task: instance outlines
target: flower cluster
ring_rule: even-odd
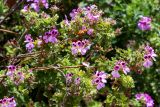
[[[8,70],[6,74],[6,75],[10,76],[13,75],[16,70],[16,66],[12,65],[8,65],[10,66],[7,66]]]
[[[28,52],[32,52],[32,49],[35,47],[33,42],[34,42],[31,36],[31,34],[27,34],[26,36],[25,34],[25,41],[23,42],[27,43],[26,46],[26,48]]]
[[[46,10],[49,6],[48,1],[46,0],[27,0],[27,1],[29,4],[25,6],[24,5],[23,11],[26,12],[30,9],[28,8],[32,8],[37,12],[41,11],[40,10],[40,6],[42,6],[46,8]]]
[[[94,29],[90,28],[89,30],[88,28],[87,34],[91,36],[92,34],[93,36]]]
[[[0,99],[0,107],[16,107],[16,100],[15,102],[14,97],[10,97],[12,98],[6,98]]]
[[[145,50],[144,61],[143,66],[147,68],[151,67],[153,65],[153,61],[152,63],[153,59],[155,62],[155,58],[157,55],[155,53],[153,48],[147,45],[145,48]]]
[[[24,81],[24,76],[23,72],[19,71],[16,66],[12,65],[10,65],[8,66],[8,70],[6,74],[8,77],[9,75],[10,80],[12,81],[17,85],[18,85]]]
[[[144,31],[145,30],[150,30],[151,28],[151,18],[147,17],[141,17],[141,18],[138,23],[139,30],[140,29]]]
[[[53,29],[47,32],[45,32],[45,36],[44,34],[43,39],[45,43],[50,43],[48,42],[52,43],[56,43],[57,42],[57,38],[55,37],[57,37],[59,33],[57,29],[55,28],[53,28]]]
[[[93,77],[92,83],[95,85],[96,85],[97,89],[99,90],[104,87],[105,87],[105,83],[107,83],[106,79],[107,77],[107,73],[106,73],[103,71],[96,71],[96,72]]]
[[[84,22],[90,22],[90,24],[92,24],[98,21],[102,14],[102,11],[98,11],[97,6],[95,5],[90,5],[92,6],[88,6],[83,8],[73,9],[71,13],[70,14],[70,18],[71,16],[72,20],[76,19],[78,17],[84,18]]]
[[[85,55],[88,50],[89,50],[91,45],[89,41],[87,40],[83,40],[81,41],[74,42],[73,41],[71,50],[73,55],[77,55],[79,52],[81,55]]]
[[[154,107],[154,102],[150,95],[149,95],[145,93],[140,93],[135,95],[136,99],[136,100],[141,101],[146,104],[146,107]]]
[[[67,83],[71,83],[72,81],[73,73],[68,73],[64,76],[66,76],[66,81]]]
[[[67,84],[69,84],[73,82],[73,73],[68,73],[64,76],[66,76],[66,80]],[[76,85],[80,85],[81,79],[78,77],[74,79],[74,84]]]
[[[114,70],[111,72],[113,73],[111,73],[114,78],[119,78],[120,76],[119,72],[117,71],[123,71],[124,74],[128,74],[126,73],[130,72],[130,70],[127,66],[126,62],[125,61],[121,61],[121,60],[117,62],[116,63],[114,67]]]
[[[26,46],[26,48],[28,52],[32,52],[32,51],[35,46],[34,44],[37,44],[37,47],[41,47],[41,46],[43,43],[44,40],[44,43],[56,43],[57,42],[57,38],[56,38],[58,34],[59,34],[57,29],[53,28],[53,29],[47,32],[45,32],[44,36],[39,36],[39,38],[38,38],[34,41],[32,37],[31,38],[31,34],[29,34],[25,35],[25,41],[23,42],[27,43]]]
[[[68,17],[65,17],[64,24],[65,27],[66,25],[67,29],[73,28],[71,27],[74,27],[74,29],[72,29],[73,34],[77,34],[79,35],[86,34],[90,36],[92,36],[94,34],[95,30],[92,28],[94,28],[94,24],[100,21],[101,18],[102,20],[101,16],[102,18],[102,11],[99,11],[96,5],[90,5],[92,6],[88,6],[81,8],[73,9],[71,13],[70,14],[71,19],[70,21],[66,18]],[[77,25],[76,29],[74,26],[76,26]]]

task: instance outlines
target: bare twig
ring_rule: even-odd
[[[42,51],[36,51],[38,52],[34,52],[25,54],[21,54],[15,57],[17,58],[21,58],[30,57],[34,57],[40,54],[41,54]]]
[[[27,58],[27,57],[30,58],[34,58],[40,55],[42,53],[40,52],[45,52],[43,51],[36,51],[38,52],[34,52],[25,54],[20,54],[16,56],[14,56],[13,59],[12,57],[10,61],[12,61],[10,63],[14,65],[16,64],[16,65],[22,61],[22,59]]]
[[[35,67],[31,69],[34,70],[42,70],[43,72],[43,70],[56,69],[56,70],[59,69],[64,69],[75,68],[79,68],[85,65],[77,65],[75,66],[64,66],[60,67],[54,66],[40,67]]]
[[[8,30],[4,29],[0,29],[0,31],[9,33],[13,34],[18,35],[18,33]]]

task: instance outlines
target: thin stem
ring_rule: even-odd
[[[13,34],[18,35],[18,33],[8,30],[4,29],[0,29],[0,31],[9,33]]]
[[[59,67],[55,66],[41,67],[36,67],[31,69],[34,70],[44,70],[54,69],[58,70],[56,69],[61,69],[74,68],[78,68],[83,66],[85,65],[77,65],[75,66],[65,66]]]
[[[40,54],[42,51],[36,51],[38,52],[34,52],[25,54],[21,54],[16,57],[16,58],[20,58],[31,57],[35,57],[35,56]]]

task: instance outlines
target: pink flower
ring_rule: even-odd
[[[75,83],[76,85],[80,85],[81,79],[79,77],[75,79]]]
[[[81,79],[78,77],[74,79],[73,78],[73,73],[68,73],[65,75],[67,84],[75,83],[73,84],[77,85],[80,85]]]
[[[56,37],[57,37],[59,33],[57,29],[53,28],[53,29],[47,32],[45,32],[45,36],[44,34],[43,39],[45,43],[50,43],[48,42],[52,43],[56,43],[58,41]]]
[[[50,32],[52,36],[57,37],[59,33],[57,29],[53,28]]]
[[[82,8],[73,9],[71,13],[70,14],[71,20],[75,20],[80,17],[81,18],[82,18],[84,22],[88,21],[90,25],[91,24],[92,24],[98,21],[100,18],[102,14],[102,13],[100,10],[99,12],[96,5],[92,5],[90,6],[89,6]]]
[[[18,85],[24,81],[24,76],[22,72],[18,72],[17,73],[16,72],[14,76],[11,80],[17,85]]]
[[[154,102],[152,98],[151,99],[151,95],[150,97],[147,93],[140,93],[135,95],[136,99],[136,100],[141,101],[143,101],[146,105],[146,107],[154,107]]]
[[[104,87],[105,87],[105,83],[107,83],[106,77],[107,79],[107,73],[106,73],[103,71],[96,71],[96,72],[93,77],[92,83],[95,85],[96,85],[97,89],[99,90]]]
[[[49,32],[45,32],[45,35],[43,37],[44,42],[47,43],[49,42],[48,37],[49,39]]]
[[[52,43],[56,43],[57,42],[57,38],[53,36],[49,36],[48,41]]]
[[[92,21],[93,22],[98,21],[98,20],[100,16],[100,14],[96,15],[92,14],[93,13],[88,13],[87,16],[88,20]]]
[[[12,65],[8,65],[10,66],[7,66],[8,70],[6,74],[6,75],[10,76],[13,75],[13,74],[16,70],[16,66]]]
[[[33,42],[33,40],[31,36],[31,34],[26,34],[25,37],[25,41],[23,41],[28,43],[29,42]]]
[[[119,60],[121,61],[116,62],[116,65],[115,65],[113,70],[112,73],[111,73],[114,78],[119,78],[120,76],[119,72],[120,70],[124,72],[123,73],[127,75],[127,73],[131,72],[129,71],[131,70],[127,67],[126,62]]]
[[[94,31],[93,29],[89,29],[87,32],[88,35],[92,35]]]
[[[78,10],[77,12],[78,9],[73,9],[71,13],[70,14],[70,18],[71,16],[72,20],[75,18],[78,13]]]
[[[119,78],[120,77],[120,73],[119,75],[118,71],[112,71],[112,73],[111,73],[114,78]]]
[[[23,9],[24,12],[27,12],[29,8],[29,7],[35,10],[36,12],[39,12],[40,11],[40,8],[42,6],[45,7],[46,9],[49,8],[49,4],[48,3],[47,0],[27,0],[27,2],[29,2],[30,4],[28,4],[27,6],[24,7],[24,9]],[[31,2],[31,3],[30,2]]]
[[[27,34],[26,36],[25,34],[25,41],[24,42],[28,43],[26,44],[26,48],[28,52],[32,52],[32,50],[34,47],[33,40],[31,36],[31,34]]]
[[[138,23],[139,30],[140,29],[144,31],[145,30],[150,30],[151,28],[151,18],[147,17],[141,17],[141,18]]]
[[[39,12],[40,8],[38,3],[32,3],[30,7],[32,8],[37,12]]]
[[[74,42],[73,41],[71,50],[73,55],[77,55],[79,52],[81,55],[85,55],[88,50],[89,50],[91,45],[90,45],[88,40],[83,40],[81,41]]]
[[[67,84],[70,84],[72,81],[73,73],[68,73],[65,75],[66,77]]]
[[[0,99],[0,107],[16,107],[16,103],[14,99],[14,97],[10,97],[12,98],[6,98]]]
[[[156,55],[153,48],[147,45],[145,48],[145,52],[143,65],[145,68],[149,68],[153,65],[153,61],[157,60],[154,58],[158,55]]]
[[[29,9],[29,5],[25,5],[23,9],[22,10],[23,12],[27,12]]]
[[[47,1],[48,0],[41,0],[42,5],[47,9],[48,7],[49,9],[49,5]]]
[[[155,61],[155,57],[157,56],[155,53],[153,48],[147,45],[145,48],[145,54],[150,55],[153,60]]]
[[[18,71],[17,67],[13,65],[10,65],[6,68],[8,68],[8,70],[6,74],[10,79],[12,81],[17,85],[18,85],[23,82],[24,78],[23,72]]]
[[[143,65],[144,67],[149,68],[153,65],[152,59],[151,61],[149,57],[148,59],[148,56],[144,56],[146,57],[143,59],[145,59]]]
[[[102,13],[100,10],[99,12],[96,5],[93,5],[83,8],[84,12],[85,16],[86,15],[85,19],[86,17],[86,21],[87,19],[90,23],[91,24],[92,24],[98,21],[102,14]]]
[[[27,52],[32,52],[32,50],[34,47],[34,46],[33,42],[30,42],[26,44],[26,49],[29,51]]]

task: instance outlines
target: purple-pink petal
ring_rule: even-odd
[[[143,66],[147,68],[150,68],[153,64],[153,62],[147,59],[147,60],[144,61]]]
[[[112,73],[111,73],[114,78],[119,78],[120,76],[119,72],[117,71],[112,71]]]

